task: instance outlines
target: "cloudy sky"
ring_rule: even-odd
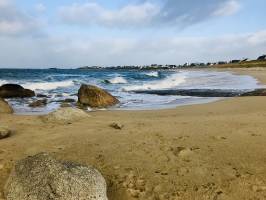
[[[186,62],[203,62],[235,59],[244,57],[253,58],[266,53],[266,14],[265,10],[266,0],[111,0],[63,0],[0,0],[0,67],[75,67],[89,65],[101,65],[105,66],[116,65],[140,65],[156,63],[161,64],[182,64]]]

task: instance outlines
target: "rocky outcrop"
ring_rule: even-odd
[[[15,84],[5,84],[0,87],[0,97],[3,98],[22,98],[31,97],[35,96],[35,95],[34,91],[28,89],[24,89],[22,86]]]
[[[244,93],[240,96],[266,96],[266,89],[257,89],[255,90],[250,92]]]
[[[78,94],[78,102],[82,105],[83,105],[95,108],[103,108],[115,105],[119,103],[119,100],[106,91],[102,89],[95,86],[89,85],[85,85],[83,84],[80,88]]]
[[[133,91],[133,92],[142,94],[154,94],[164,96],[170,95],[187,96],[206,97],[230,97],[249,96],[266,96],[266,89],[257,89],[249,92],[245,92],[242,90],[232,90],[214,89],[175,89],[171,90],[145,90]]]
[[[0,126],[0,140],[6,138],[10,136],[11,132],[11,130],[9,128]]]
[[[4,99],[0,98],[0,113],[10,114],[13,113],[13,109],[12,108]]]
[[[58,123],[69,123],[80,120],[86,118],[90,117],[90,115],[84,111],[80,109],[76,108],[68,107],[63,107],[55,111],[48,114],[49,115],[41,116],[41,117],[45,122]]]
[[[106,189],[106,184],[105,180],[98,170],[90,166],[85,166],[67,161],[61,161],[57,160],[48,154],[46,153],[41,153],[17,162],[5,186],[5,194],[6,200],[79,200],[107,200]]]
[[[42,100],[37,100],[29,104],[29,107],[35,108],[38,107],[43,107],[47,105],[47,99],[40,99]]]

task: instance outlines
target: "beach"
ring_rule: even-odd
[[[0,141],[0,200],[4,199],[4,185],[15,162],[28,156],[43,152],[49,152],[59,159],[75,161],[79,163],[96,167],[103,175],[106,180],[108,189],[108,199],[113,200],[129,200],[134,199],[157,200],[238,200],[261,200],[266,199],[266,123],[266,104],[265,97],[237,97],[204,104],[182,106],[172,109],[141,111],[98,111],[89,113],[90,117],[69,123],[61,124],[50,122],[44,122],[40,116],[33,116],[0,114],[0,124],[7,126],[14,131],[11,136]],[[234,73],[255,76],[262,84],[266,84],[266,69],[231,69]],[[113,123],[118,123],[124,125],[121,130],[109,126]]]

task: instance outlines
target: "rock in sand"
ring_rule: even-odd
[[[0,140],[6,138],[10,136],[11,132],[11,130],[9,128],[0,126]]]
[[[54,158],[50,155],[46,153],[41,153],[34,156],[26,158],[16,163],[6,184],[4,193],[7,200],[80,200],[107,200],[106,189],[106,184],[105,180],[99,171],[90,166],[85,166],[67,161],[60,161]]]
[[[82,105],[88,106],[94,108],[103,108],[115,105],[119,103],[119,100],[106,91],[102,89],[95,86],[83,84],[80,88],[78,92],[78,102]]]
[[[13,109],[12,108],[8,103],[8,101],[7,103],[4,99],[0,98],[0,113],[10,114],[13,113]]]
[[[110,126],[111,127],[118,130],[122,130],[124,126],[125,125],[123,125],[119,123],[114,123],[110,124]]]
[[[90,115],[84,111],[80,109],[76,108],[68,107],[62,107],[64,108],[60,108],[57,110],[48,114],[49,115],[41,116],[41,117],[44,121],[48,122],[57,123],[69,123],[80,120],[86,118],[90,117]]]

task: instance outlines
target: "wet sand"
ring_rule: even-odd
[[[16,160],[41,152],[51,152],[58,158],[95,166],[104,176],[108,184],[108,196],[110,200],[129,200],[133,199],[154,200],[241,200],[262,200],[266,198],[266,97],[240,97],[238,98],[231,98],[208,104],[184,106],[175,109],[152,111],[102,111],[90,113],[90,117],[73,123],[63,124],[45,122],[37,116],[0,115],[0,124],[8,126],[15,131],[10,137],[0,141],[0,199],[3,198],[3,188],[10,171]],[[248,74],[256,77],[261,82],[266,84],[266,69],[233,69],[235,73]],[[109,126],[114,122],[124,125],[123,130],[117,130]]]

